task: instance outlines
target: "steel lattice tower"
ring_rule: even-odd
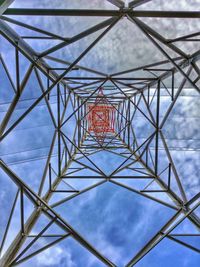
[[[70,237],[74,239],[96,257],[106,266],[116,266],[112,258],[107,258],[93,245],[87,240],[68,222],[57,208],[71,200],[107,183],[120,187],[137,195],[155,202],[173,211],[173,215],[141,249],[127,262],[125,266],[134,266],[164,239],[169,239],[198,253],[200,248],[179,240],[180,236],[193,236],[193,233],[180,233],[176,235],[171,234],[186,218],[192,226],[199,230],[200,226],[200,220],[197,210],[200,204],[200,192],[189,198],[182,184],[182,178],[178,173],[165,136],[163,129],[178,100],[184,88],[192,88],[198,95],[200,91],[199,86],[200,70],[199,66],[200,52],[197,44],[196,51],[187,54],[175,44],[179,41],[186,42],[193,41],[199,44],[199,32],[182,36],[169,40],[141,20],[145,18],[178,18],[183,20],[188,18],[199,20],[200,12],[196,11],[158,11],[138,9],[148,4],[149,0],[132,0],[127,6],[122,0],[108,0],[114,9],[49,9],[11,8],[12,0],[1,0],[0,7],[1,18],[0,23],[0,29],[1,37],[13,48],[16,82],[12,82],[11,74],[4,59],[0,56],[0,62],[3,67],[5,77],[9,80],[13,90],[9,106],[2,119],[0,131],[2,144],[26,119],[42,103],[46,106],[54,131],[41,177],[34,178],[39,182],[38,190],[33,189],[27,180],[17,174],[2,157],[0,164],[2,173],[8,177],[9,183],[15,184],[17,189],[15,195],[10,197],[13,205],[9,211],[5,210],[1,214],[8,214],[0,243],[1,261],[0,266],[4,267],[19,265],[61,241]],[[93,69],[80,63],[83,58],[89,54],[92,49],[106,37],[115,26],[125,19],[135,26],[151,45],[165,58],[161,61],[150,62],[125,71],[109,74]],[[20,16],[44,16],[105,17],[103,21],[69,38],[63,37],[50,31],[45,31],[20,20]],[[93,34],[97,34],[72,63],[51,54],[64,49],[69,45],[77,43]],[[13,118],[19,103],[23,98],[33,76],[41,94],[33,95],[32,100],[24,111]],[[100,108],[101,116],[107,116],[107,123],[103,130],[103,135],[98,136],[96,125],[91,131],[91,122],[94,118],[94,114],[89,110],[97,108],[100,103],[112,111],[112,115]],[[119,164],[109,175],[93,156],[104,153],[119,157]],[[17,235],[12,237],[10,243],[6,245],[12,219],[17,211],[20,224]],[[34,50],[34,46],[29,45],[26,39],[30,39],[42,42],[46,40],[52,43],[51,47],[39,53]],[[25,37],[13,30],[11,25],[16,25],[40,35]],[[38,240],[43,237],[47,239],[56,238],[36,250],[30,251]],[[30,65],[22,78],[20,64],[23,57]],[[40,226],[40,231],[33,233],[34,227],[40,224],[40,219],[44,215],[48,220],[47,224]],[[138,189],[126,181],[145,181]],[[79,181],[86,178],[91,182],[86,186],[79,188]],[[142,121],[145,126],[142,130],[142,135],[138,134],[140,127],[138,120]],[[137,76],[139,71],[143,71],[143,76]],[[109,123],[113,124],[113,129],[109,130]],[[31,212],[27,215],[27,211],[31,204]],[[86,76],[77,74],[82,70]],[[12,15],[19,16],[17,20],[13,19]],[[109,115],[114,117],[111,123]],[[60,235],[54,228],[60,229]],[[34,124],[34,117],[29,118]],[[98,90],[104,90],[101,95]],[[167,95],[167,101],[162,102]],[[55,40],[60,42],[54,44]]]

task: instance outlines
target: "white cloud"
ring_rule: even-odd
[[[41,266],[48,266],[57,265],[60,260],[64,258],[65,266],[71,267],[75,267],[76,266],[71,257],[70,253],[63,249],[62,247],[58,246],[56,247],[54,247],[45,251],[41,254],[36,257],[36,260],[40,267]]]

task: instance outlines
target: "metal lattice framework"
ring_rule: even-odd
[[[109,104],[106,98],[103,93],[103,88],[100,88],[98,95],[95,100],[94,104],[88,104],[88,116],[87,120],[88,124],[88,132],[89,134],[94,133],[94,137],[97,141],[99,143],[103,145],[105,139],[108,135],[110,133],[115,133],[115,117],[116,108],[111,104]]]
[[[1,260],[1,266],[14,266],[22,263],[61,241],[70,237],[74,239],[100,260],[107,266],[116,266],[114,262],[103,255],[69,224],[56,209],[68,201],[106,183],[111,183],[158,203],[174,211],[174,215],[166,223],[129,261],[125,266],[133,266],[146,255],[166,237],[198,253],[200,249],[178,239],[176,235],[170,233],[186,219],[199,230],[200,219],[195,212],[200,204],[200,193],[188,199],[170,152],[165,136],[162,130],[177,101],[184,87],[189,86],[199,93],[199,86],[200,70],[197,63],[200,57],[200,49],[188,55],[175,45],[177,41],[186,41],[198,39],[199,32],[174,39],[168,40],[142,21],[143,17],[194,19],[200,19],[200,12],[194,11],[162,11],[142,10],[134,9],[151,1],[135,0],[129,3],[128,7],[120,0],[108,0],[116,8],[112,10],[36,9],[8,8],[13,1],[5,0],[1,2],[0,10],[1,14],[0,29],[2,37],[12,45],[15,56],[16,84],[12,83],[13,89],[13,97],[8,109],[2,120],[0,131],[2,143],[13,132],[42,101],[44,101],[55,129],[42,176],[39,180],[39,190],[35,192],[25,180],[17,175],[4,160],[0,161],[1,169],[12,181],[18,187],[8,218],[0,244]],[[141,32],[165,59],[159,62],[154,62],[118,73],[108,74],[78,64],[105,35],[109,35],[110,30],[123,19],[128,19],[132,24],[136,25]],[[110,17],[102,22],[70,38],[65,38],[53,33],[11,18],[12,15],[41,16],[81,16]],[[97,133],[88,126],[88,115],[92,121],[91,109],[96,109],[101,101],[105,101],[114,114],[115,125],[114,132],[104,130],[104,136],[97,137]],[[98,35],[73,62],[68,62],[50,55],[88,36],[101,31]],[[34,98],[26,110],[13,121],[13,115],[30,79],[33,74],[41,90],[41,94]],[[47,40],[58,40],[59,43],[38,54],[26,41],[27,37],[20,36],[10,27],[11,23],[40,34],[41,36],[29,36],[27,39]],[[103,151],[108,151],[112,154],[121,157],[122,161],[114,171],[109,175],[93,160],[92,156]],[[5,250],[4,248],[9,233],[10,225],[18,200],[20,204],[19,215],[21,228]],[[138,138],[135,126],[139,115],[145,122],[147,130],[145,137]],[[37,240],[43,237],[51,239],[52,235],[57,238],[35,251],[29,252]],[[36,224],[40,222],[40,216],[46,216],[49,222],[37,234],[32,234],[32,230]],[[73,179],[77,181],[84,178],[91,179],[91,184],[81,189],[69,183]],[[145,187],[138,189],[126,184],[126,179],[138,180],[142,179],[146,181]],[[22,57],[27,59],[30,65],[23,78],[20,78],[20,62]],[[169,97],[167,109],[161,116],[163,93]],[[45,234],[53,224],[63,231],[60,235],[53,232]],[[25,218],[27,200],[34,205],[31,214]],[[12,80],[2,56],[0,60],[4,67],[8,80]],[[86,76],[72,75],[77,70],[84,70]],[[56,97],[56,109],[51,104],[52,94]],[[135,76],[141,69],[144,74],[143,78]],[[57,154],[57,161],[53,160],[55,150]],[[60,196],[50,203],[54,195]],[[99,89],[103,88],[103,95],[99,94]],[[182,233],[178,236],[188,235],[188,233]],[[25,243],[30,236],[31,242]],[[177,191],[171,184],[176,184]],[[177,57],[171,56],[172,51]]]

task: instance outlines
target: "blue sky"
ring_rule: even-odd
[[[54,208],[58,213],[105,256],[120,267],[125,265],[137,252],[173,215],[176,211],[108,182],[71,200]],[[46,156],[54,133],[54,127],[44,101],[38,106],[2,141],[0,149],[0,156],[16,174],[37,193],[46,160]],[[169,146],[170,151],[188,198],[189,199],[199,192],[200,186],[199,176],[200,148],[200,117],[199,113],[200,97],[195,91],[186,86],[168,119],[163,131]],[[163,59],[162,55],[156,52],[155,48],[141,35],[139,38],[139,31],[124,19],[85,57],[81,60],[80,64],[110,73],[126,69],[153,61]],[[31,266],[40,267],[51,266],[84,267],[99,267],[104,265],[77,242],[70,237],[19,266]],[[198,267],[200,259],[200,255],[168,239],[164,240],[139,262],[135,267],[180,267]],[[39,17],[30,19],[17,17],[15,18],[45,29],[51,27],[52,31],[59,32],[64,36],[71,36],[99,22],[92,18],[87,21],[83,19],[79,21],[74,18],[69,18],[69,25],[67,22],[63,25],[61,20],[57,18],[43,20]],[[0,184],[1,188],[0,197],[0,241],[3,234],[8,216],[7,210],[10,210],[17,188],[7,175],[0,171]],[[9,127],[30,106],[41,93],[40,88],[32,71],[30,80],[27,84],[10,122]],[[5,75],[5,71],[0,62],[0,78],[1,82],[0,95],[0,120],[4,116],[14,95],[11,84]],[[4,39],[0,37],[0,49],[2,57],[6,64],[14,84],[15,84],[15,56],[13,47]],[[52,55],[72,61],[78,56],[97,35],[95,34],[78,43],[56,53]],[[104,167],[104,172],[111,173],[114,167],[119,165],[122,159],[115,157],[110,153],[101,152],[91,157],[99,167]],[[152,129],[146,119],[142,119],[141,115],[138,111],[134,120],[134,126],[140,143],[151,133]],[[95,0],[92,4],[87,1],[69,1],[64,2],[62,7],[77,8],[81,4],[86,7],[112,8],[111,4]],[[20,225],[19,216],[20,208],[18,199],[5,248],[8,247],[13,238],[18,232]],[[173,233],[199,233],[195,227],[186,218]],[[33,41],[28,40],[29,44],[35,47],[37,51],[42,51],[50,46],[49,42]],[[98,181],[83,180],[81,181],[68,181],[80,190]],[[30,63],[20,54],[20,69],[21,81]],[[45,215],[41,217],[31,233],[35,234],[49,222]],[[72,136],[74,129],[74,117],[63,128],[68,137]],[[26,255],[47,244],[50,239],[44,238],[39,240]],[[147,181],[126,181],[125,183],[137,189],[143,188]],[[170,102],[169,97],[162,95],[161,119]],[[25,219],[29,216],[34,208],[28,199],[25,199]],[[56,118],[56,89],[53,89],[50,104]],[[189,237],[186,242],[200,248],[199,241],[196,237]],[[162,167],[166,165],[166,156],[161,147],[159,160]],[[194,21],[188,21],[185,31],[193,31],[197,26]],[[51,163],[56,169],[57,161],[57,151],[55,147]],[[22,34],[31,34],[26,30],[12,25],[13,29]],[[162,29],[170,28],[175,23],[162,21]],[[51,204],[65,196],[64,194],[58,194],[50,200]],[[151,195],[169,201],[165,193]],[[55,233],[64,233],[53,224],[51,231]],[[173,176],[172,187],[178,195],[179,193]],[[181,1],[179,9],[188,8],[185,1]],[[138,37],[137,42],[131,43],[129,36]],[[22,1],[16,0],[12,7],[19,7]],[[45,77],[40,73],[43,85],[47,85]],[[69,105],[66,117],[70,114],[73,108]],[[33,6],[33,1],[26,1],[26,5]],[[151,21],[152,27],[156,27],[156,21]],[[177,26],[180,35],[185,33]],[[46,181],[43,194],[49,185]],[[171,6],[164,3],[162,7],[167,8]],[[150,52],[148,56],[144,56],[148,48]],[[53,7],[57,6],[58,1],[54,1]],[[166,173],[163,173],[162,178],[166,180]],[[80,173],[86,175],[87,169]],[[173,150],[176,145],[180,150]],[[195,9],[197,1],[193,1]],[[72,167],[78,165],[73,162]],[[85,75],[84,71],[79,75]],[[49,2],[45,0],[44,5]],[[199,208],[196,212],[200,214]],[[121,174],[126,175],[125,171]]]

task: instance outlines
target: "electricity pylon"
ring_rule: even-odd
[[[0,63],[5,76],[13,90],[11,94],[12,100],[2,120],[0,133],[2,144],[10,136],[17,127],[21,125],[36,107],[43,103],[48,111],[51,122],[54,128],[54,133],[51,141],[42,176],[36,178],[39,182],[38,190],[33,189],[30,182],[19,176],[4,160],[0,161],[2,172],[10,178],[17,188],[10,211],[4,209],[3,213],[9,213],[1,241],[1,266],[14,266],[24,262],[61,241],[70,237],[78,242],[107,266],[115,266],[114,262],[103,255],[92,245],[72,226],[64,218],[56,209],[70,200],[106,183],[111,183],[164,206],[174,211],[173,215],[159,231],[130,260],[126,266],[133,266],[158,244],[162,239],[167,238],[199,253],[199,249],[179,239],[170,233],[186,219],[199,230],[200,220],[196,213],[200,203],[198,194],[189,199],[182,184],[182,180],[177,171],[166,140],[163,128],[183,90],[189,86],[199,93],[200,91],[198,84],[200,72],[197,63],[199,59],[200,52],[196,51],[190,54],[186,54],[174,44],[176,40],[167,40],[139,19],[144,16],[159,17],[199,18],[199,13],[194,12],[148,11],[139,11],[132,9],[149,1],[132,1],[127,9],[121,0],[110,1],[120,9],[111,10],[85,10],[19,9],[7,8],[12,1],[4,1],[0,8],[2,16],[0,22],[0,31],[3,39],[13,47],[16,82],[13,82],[7,64],[1,56]],[[166,59],[139,66],[133,69],[118,73],[108,74],[78,64],[112,29],[118,23],[125,18],[140,29],[141,33],[147,38]],[[62,37],[57,34],[53,34],[9,17],[10,15],[89,16],[109,16],[110,18],[68,39]],[[11,28],[10,23],[41,34],[40,38],[41,42],[47,38],[62,41],[39,54],[16,32]],[[99,34],[73,62],[69,62],[49,55],[54,52],[101,30]],[[23,95],[29,88],[29,81],[34,77],[34,86],[40,89],[40,93],[31,102],[24,112],[14,117],[18,105],[23,99]],[[115,156],[120,160],[118,166],[109,173],[99,166],[100,157],[92,157],[108,151],[110,157]],[[17,211],[20,222],[18,233],[7,242],[12,220]],[[29,63],[28,68],[22,78],[20,64],[25,57]],[[45,238],[46,244],[36,250],[29,252],[40,238]],[[130,180],[145,181],[145,186],[141,185],[139,189],[126,183]],[[80,189],[77,182],[86,178],[92,182]],[[73,75],[77,71],[85,71],[85,76]],[[144,71],[143,77],[134,76],[140,70]],[[44,215],[47,221],[46,225],[42,226],[41,219]],[[185,41],[191,36],[183,36],[178,38]],[[141,131],[138,122],[142,122],[145,126]],[[162,99],[165,95],[169,96],[163,105]],[[178,57],[172,57],[169,52],[174,52]],[[41,228],[38,232],[34,232],[35,227]],[[34,40],[40,37],[28,36]],[[57,101],[52,104],[52,97]],[[196,36],[200,33],[194,33],[192,37]],[[186,232],[178,235],[183,237]],[[26,215],[28,209],[30,215]],[[71,180],[75,181],[72,186]],[[28,242],[28,238],[33,238]]]

